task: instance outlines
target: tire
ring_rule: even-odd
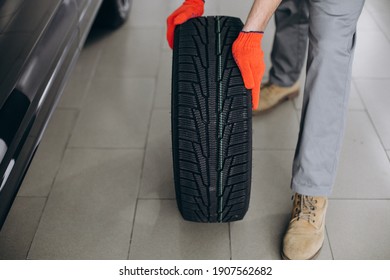
[[[129,15],[132,3],[132,0],[104,0],[97,16],[95,24],[96,26],[114,29],[119,27],[126,22]]]
[[[245,87],[239,70],[231,54],[231,46],[244,25],[239,18],[227,17],[201,17],[192,19],[176,28],[175,35],[173,58],[171,114],[173,166],[177,205],[184,219],[197,222],[228,222],[242,219],[247,211],[249,204],[251,180],[252,152],[251,94]]]

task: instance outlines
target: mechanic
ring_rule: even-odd
[[[328,202],[335,179],[345,127],[351,80],[352,65],[356,35],[356,25],[364,4],[364,0],[255,0],[244,26],[232,47],[233,56],[241,72],[246,89],[252,89],[252,107],[254,112],[264,111],[273,107],[285,99],[295,97],[299,91],[297,82],[306,53],[307,38],[309,43],[301,122],[298,141],[293,162],[291,188],[294,193],[291,219],[284,237],[281,253],[282,259],[312,259],[317,256],[323,244],[325,232],[325,218]],[[173,45],[174,27],[190,18],[202,16],[204,11],[204,0],[185,0],[183,4],[167,18],[167,39],[171,49]],[[275,12],[276,32],[271,56],[273,65],[270,71],[269,81],[263,86],[260,105],[259,107],[260,86],[265,69],[264,57],[261,45],[263,34],[269,20]]]

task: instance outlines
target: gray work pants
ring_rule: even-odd
[[[281,86],[290,86],[298,80],[306,52],[307,38],[309,42],[308,56],[301,122],[298,142],[293,163],[292,190],[301,194],[313,196],[330,196],[335,179],[345,126],[351,80],[352,63],[356,34],[356,25],[364,4],[364,0],[287,0],[282,2],[275,15],[276,25],[276,31],[273,49],[271,56],[273,66],[270,72],[270,81]]]

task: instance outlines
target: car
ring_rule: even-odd
[[[77,60],[92,26],[102,26],[114,29],[122,25],[128,17],[132,2],[130,0],[3,0],[0,3],[0,228],[2,227],[41,139],[50,118],[60,97],[70,73]]]

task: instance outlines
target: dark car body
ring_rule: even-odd
[[[0,229],[10,209],[26,172],[36,150],[49,119],[54,110],[69,74],[77,59],[103,0],[0,0]]]

